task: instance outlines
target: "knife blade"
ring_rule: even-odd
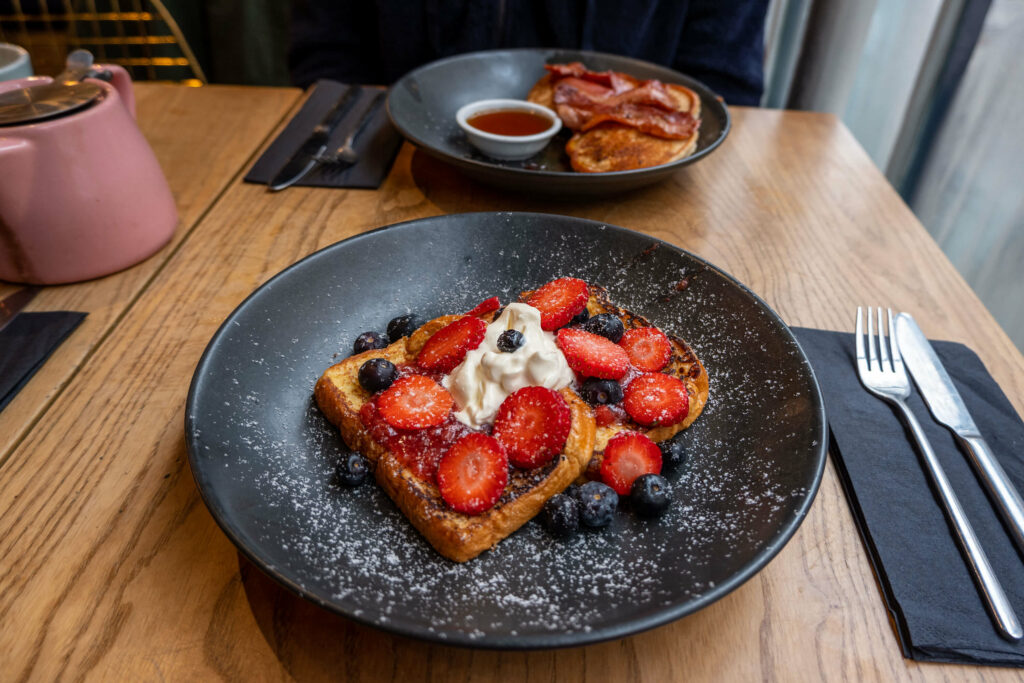
[[[956,388],[932,347],[910,314],[901,313],[896,317],[895,332],[898,348],[910,373],[933,417],[951,431],[989,493],[995,507],[1005,523],[1017,547],[1024,553],[1024,502],[982,436]]]
[[[40,291],[39,287],[30,286],[17,291],[0,301],[0,331],[2,331],[14,318],[35,296]]]
[[[278,191],[289,187],[309,173],[320,162],[320,158],[326,152],[330,135],[333,130],[347,114],[357,99],[362,90],[361,86],[353,84],[321,120],[308,137],[299,148],[277,173],[267,186],[270,191]]]

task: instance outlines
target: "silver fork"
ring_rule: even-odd
[[[1024,634],[1021,626],[938,460],[919,423],[905,401],[911,394],[910,382],[897,346],[893,338],[892,311],[888,310],[888,342],[883,332],[882,308],[877,311],[878,334],[876,339],[873,324],[872,307],[867,308],[867,339],[864,334],[862,308],[858,306],[856,321],[856,357],[858,374],[861,382],[869,392],[895,406],[912,432],[946,515],[954,529],[956,539],[992,619],[1002,637],[1011,641],[1020,640]]]

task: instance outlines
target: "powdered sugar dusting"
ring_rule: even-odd
[[[429,254],[408,262],[398,258],[372,303],[352,295],[367,288],[367,273],[347,270],[361,255],[338,248],[268,287],[266,296],[224,328],[224,352],[210,358],[208,390],[193,404],[191,444],[198,480],[240,542],[276,571],[337,611],[366,622],[444,641],[478,645],[539,644],[554,634],[591,640],[690,611],[777,549],[778,534],[804,507],[819,461],[821,427],[814,418],[816,395],[794,343],[780,334],[775,319],[714,270],[670,248],[613,228],[550,230],[542,218],[489,214],[488,229],[460,241],[450,269],[423,277]],[[612,299],[689,342],[710,372],[711,397],[702,417],[679,437],[691,456],[684,466],[667,474],[677,500],[664,517],[651,521],[620,511],[608,529],[582,532],[567,540],[553,539],[534,521],[473,561],[458,565],[436,554],[373,482],[352,491],[335,485],[332,472],[344,448],[334,428],[322,417],[311,398],[315,380],[365,329],[382,329],[390,317],[413,311],[426,319],[442,313],[466,310],[490,295],[510,302],[518,292],[560,276],[578,277],[609,288]]]

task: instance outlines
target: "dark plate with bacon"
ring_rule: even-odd
[[[430,63],[403,76],[389,91],[388,112],[398,131],[425,152],[469,172],[473,178],[502,188],[567,196],[596,195],[633,189],[662,180],[683,166],[699,160],[717,148],[729,132],[730,120],[726,105],[702,83],[670,69],[641,60],[595,52],[532,48],[469,53]],[[535,157],[522,161],[499,161],[485,156],[472,147],[455,121],[455,112],[466,103],[489,98],[527,98],[557,110],[565,129]]]

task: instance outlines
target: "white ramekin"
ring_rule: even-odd
[[[520,160],[529,158],[541,150],[560,129],[562,124],[560,118],[551,109],[525,100],[507,99],[487,99],[466,104],[457,111],[456,116],[457,123],[466,134],[470,142],[483,153],[493,158],[504,160]],[[468,125],[467,119],[483,111],[511,110],[528,111],[542,115],[551,121],[550,128],[540,133],[524,136],[507,136],[485,132]]]

